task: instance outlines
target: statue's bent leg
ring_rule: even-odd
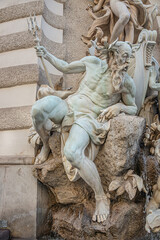
[[[125,4],[125,3],[122,2],[118,0],[115,1],[113,0],[110,1],[111,8],[114,14],[119,18],[114,27],[112,33],[111,38],[111,42],[115,41],[120,35],[123,32],[126,25],[129,22],[130,18],[130,13],[128,9]]]
[[[69,136],[66,142],[64,149],[64,153],[67,159],[67,160],[71,162],[72,166],[78,169],[80,175],[89,186],[93,189],[95,193],[96,203],[96,209],[92,219],[95,221],[102,222],[106,220],[108,216],[109,212],[109,202],[103,190],[99,174],[95,165],[94,162],[87,158],[84,153],[85,149],[88,145],[90,140],[90,138],[88,134],[83,128],[76,124],[74,124],[71,129],[70,132]]]
[[[48,96],[39,100],[33,105],[32,110],[32,114],[33,124],[43,143],[43,146],[40,153],[36,158],[35,164],[39,164],[44,162],[48,157],[50,150],[48,142],[49,138],[49,134],[52,127],[52,121],[57,124],[61,122],[68,111],[68,108],[66,102],[58,97],[54,96]]]

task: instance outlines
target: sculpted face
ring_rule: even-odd
[[[127,43],[123,42],[117,42],[117,44],[115,44],[120,46],[117,46],[118,54],[116,56],[117,60],[117,64],[121,66],[124,65],[124,69],[122,70],[127,71],[128,67],[130,63],[130,59],[132,52],[131,46]]]
[[[112,71],[111,75],[112,79],[112,84],[115,90],[118,92],[123,84],[123,77],[125,72],[127,72],[130,61],[130,58],[132,53],[132,49],[130,45],[128,43],[119,41],[117,42],[116,42],[112,49],[114,50],[114,57],[112,62],[110,66]]]

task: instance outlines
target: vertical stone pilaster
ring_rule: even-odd
[[[44,219],[46,215],[48,207],[48,194],[46,189],[33,177],[32,170],[34,151],[28,142],[29,129],[32,124],[30,112],[32,106],[36,99],[37,84],[39,80],[39,72],[36,53],[35,53],[33,37],[28,32],[27,19],[34,11],[37,16],[37,21],[41,26],[41,16],[43,8],[43,0],[18,0],[12,1],[1,0],[0,3],[0,86],[0,109],[1,115],[0,126],[0,136],[1,140],[0,151],[0,220],[4,220],[11,232],[12,237],[20,238],[35,239],[43,233],[40,229],[44,229]]]

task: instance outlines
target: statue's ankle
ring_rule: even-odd
[[[107,196],[104,194],[102,195],[96,195],[95,197],[96,201],[105,200],[107,200]]]

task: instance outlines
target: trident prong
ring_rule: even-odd
[[[40,28],[37,23],[37,20],[34,12],[34,21],[37,32],[38,30],[39,32]]]
[[[35,14],[35,12],[33,17],[30,13],[30,19],[29,17],[30,23],[29,25],[30,29],[29,27],[29,32],[31,32],[35,38],[36,37],[38,36],[37,31],[41,30],[40,29],[38,26]]]
[[[38,33],[36,32],[40,31],[40,27],[38,26],[36,17],[35,12],[33,16],[32,17],[31,13],[29,19],[27,19],[28,29],[29,33],[30,33],[35,37],[34,42],[36,43],[36,47],[39,47],[40,45],[40,40],[38,36]],[[51,88],[54,89],[54,87],[50,77],[44,61],[43,57],[40,57],[41,61],[45,71],[47,78],[48,81]]]
[[[32,31],[30,23],[28,19],[27,18],[28,30],[31,34],[32,32]]]

